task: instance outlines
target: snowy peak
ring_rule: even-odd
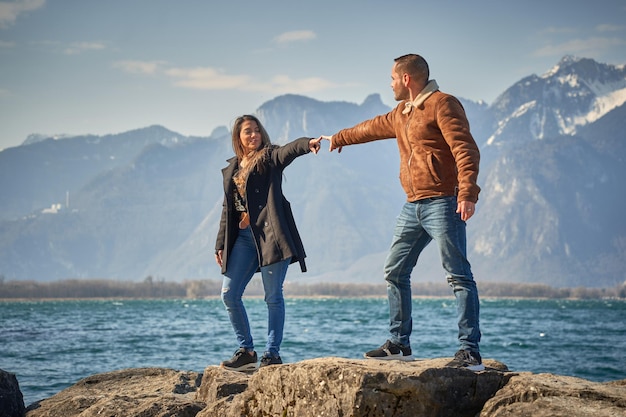
[[[573,120],[574,127],[595,121],[610,111],[626,102],[626,72],[623,66],[619,67],[599,63],[591,59],[566,56],[563,60],[542,78],[554,78],[556,83],[560,83],[564,91],[568,90],[574,94],[586,95],[592,99],[587,113]]]
[[[626,67],[599,63],[591,59],[566,56],[557,65],[541,76],[532,75],[523,79],[504,92],[494,103],[491,108],[498,123],[487,143],[489,145],[497,145],[517,143],[535,139],[541,139],[563,135],[574,135],[579,127],[595,121],[626,102]]]
[[[596,81],[603,84],[610,84],[611,82],[623,80],[624,72],[624,67],[601,63],[589,58],[579,58],[571,56],[565,56],[561,61],[550,70],[540,77],[546,79],[554,77],[561,78],[566,78],[572,75],[588,82],[592,82]]]
[[[40,134],[34,133],[36,134],[31,134],[27,136],[27,137],[22,144],[24,146],[33,144],[41,142],[48,139],[56,140],[66,138],[70,136],[68,135],[62,134],[48,135],[44,134]]]

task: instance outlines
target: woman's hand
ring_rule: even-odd
[[[221,267],[222,267],[223,261],[222,257],[223,253],[223,250],[218,250],[215,254],[215,259],[217,264]]]
[[[322,138],[321,137],[316,139],[311,139],[309,142],[309,148],[312,153],[317,154],[319,151],[321,147],[321,142]]]

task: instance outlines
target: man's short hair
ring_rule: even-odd
[[[396,72],[401,74],[406,73],[426,83],[429,78],[429,67],[427,62],[422,56],[415,54],[407,54],[394,59],[396,63]]]

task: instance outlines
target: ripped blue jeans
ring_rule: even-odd
[[[247,314],[242,298],[246,287],[259,267],[257,252],[251,228],[241,229],[228,259],[228,264],[223,280],[221,297],[227,311],[240,348],[244,348],[249,351],[254,349],[253,339]],[[265,294],[265,300],[268,310],[268,324],[267,341],[265,351],[278,356],[283,337],[285,317],[285,306],[283,294],[283,286],[290,259],[282,261],[260,268]]]

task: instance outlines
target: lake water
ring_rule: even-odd
[[[26,404],[49,397],[89,375],[126,368],[161,367],[202,372],[207,365],[215,365],[230,357],[237,348],[235,338],[220,299],[185,300],[124,300],[30,301],[0,302],[0,369],[16,374]],[[481,299],[482,356],[505,363],[511,370],[574,376],[600,382],[626,378],[626,300],[561,300]],[[280,355],[286,363],[312,358],[331,356],[361,359],[364,352],[382,344],[387,338],[388,305],[385,298],[288,298],[285,336]],[[412,349],[418,358],[452,357],[457,349],[454,298],[414,299]],[[262,352],[265,343],[266,309],[262,298],[245,299],[258,351]]]

